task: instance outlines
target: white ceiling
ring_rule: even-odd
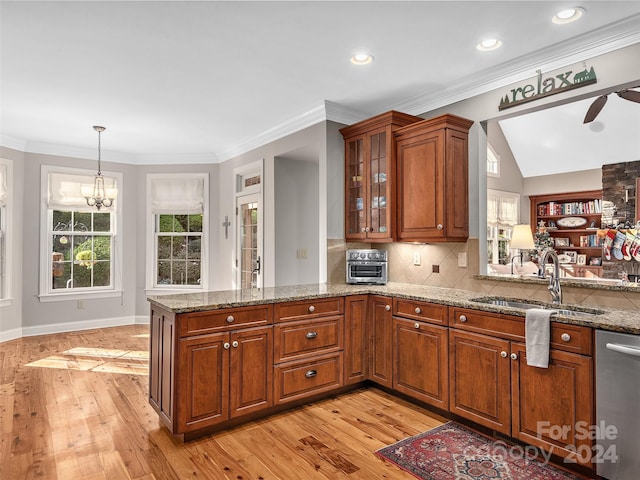
[[[416,115],[530,76],[537,68],[550,69],[640,41],[640,1],[580,1],[587,13],[580,21],[559,27],[549,20],[560,9],[574,4],[565,1],[331,2],[192,2],[1,1],[0,133],[3,145],[33,152],[95,157],[96,137],[91,125],[107,126],[102,138],[104,160],[140,163],[222,161],[271,140],[326,118],[347,123],[393,108]],[[352,65],[348,59],[359,48],[371,52],[376,60],[365,68]],[[474,45],[487,36],[498,36],[504,47],[492,52],[478,52]]]

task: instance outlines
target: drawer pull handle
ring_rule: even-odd
[[[416,307],[414,311],[415,311],[416,314],[421,314],[421,312],[422,312],[420,307]]]
[[[518,355],[516,353],[512,353],[510,356],[510,357],[512,360],[516,360],[518,359]]]
[[[419,329],[420,327],[420,325],[417,321],[415,324],[414,322],[414,327],[415,329]]]
[[[390,311],[391,310],[391,306],[390,305],[386,305],[385,308],[386,311]]]
[[[235,348],[237,348],[239,345],[238,341],[233,341],[232,346]]]
[[[223,345],[223,348],[228,350],[230,348],[230,344],[227,342],[226,341]]]
[[[309,331],[311,332],[306,333],[306,335],[305,335],[307,339],[312,339],[317,337],[317,332],[313,331]]]
[[[501,355],[502,358],[507,358],[508,354],[506,351],[501,351],[500,355]]]
[[[233,315],[229,315],[226,319],[227,322],[229,323],[233,323],[235,319],[234,319]]]
[[[561,336],[561,340],[565,342],[569,342],[571,339],[571,338],[570,334],[566,333],[563,333]]]
[[[312,305],[308,307],[308,311],[311,313],[313,313],[315,311],[315,307]]]
[[[317,375],[317,371],[315,370],[309,370],[305,373],[305,377],[308,378],[312,378],[316,376]]]
[[[467,321],[467,317],[464,315],[460,315],[459,318],[460,322],[465,323]]]

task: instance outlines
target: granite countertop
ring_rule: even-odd
[[[484,311],[525,317],[525,309],[476,302],[472,299],[489,298],[481,293],[463,290],[391,282],[385,285],[314,284],[241,290],[218,291],[148,296],[149,302],[175,313],[184,313],[301,300],[362,294],[374,294],[391,296],[405,299],[423,301]],[[640,334],[640,314],[636,311],[623,310],[610,308],[597,308],[604,313],[597,315],[581,315],[579,311],[588,312],[596,309],[575,305],[564,304],[556,306],[542,302],[531,302],[545,306],[576,310],[576,314],[569,316],[554,313],[551,317],[552,321],[626,333]],[[505,299],[529,302],[525,299]]]

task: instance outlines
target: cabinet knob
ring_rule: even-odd
[[[421,312],[422,312],[420,307],[416,307],[414,311],[415,311],[416,314],[421,314]]]
[[[239,342],[237,341],[233,341],[232,344],[233,347],[236,348],[239,346]]]
[[[361,233],[365,233],[366,231],[365,227],[362,227],[361,229]]]
[[[311,313],[313,313],[315,311],[315,307],[312,305],[308,307],[308,311]]]
[[[317,337],[317,332],[313,331],[310,331],[305,335],[307,339],[312,339]]]
[[[501,355],[502,358],[506,358],[508,355],[509,354],[505,351],[501,351],[500,355]]]
[[[305,377],[308,378],[312,378],[316,376],[317,375],[317,371],[315,370],[309,370],[305,373]]]
[[[438,224],[437,227],[438,230],[443,230],[443,228],[444,228],[442,224]]]
[[[570,334],[566,333],[563,333],[561,336],[561,340],[565,342],[569,342],[571,339],[571,338]]]
[[[227,342],[226,341],[223,345],[223,348],[228,350],[230,348],[230,344]]]
[[[414,327],[415,329],[419,329],[420,327],[420,325],[417,321],[415,324],[414,322]]]
[[[234,319],[233,315],[229,315],[226,319],[227,322],[229,323],[233,323],[235,319]]]
[[[390,311],[391,310],[391,306],[390,305],[386,305],[385,308],[386,311]]]
[[[459,317],[459,321],[463,323],[465,323],[467,321],[467,317],[464,315],[460,315]]]
[[[516,360],[518,359],[518,355],[515,353],[511,353],[510,357],[512,360]]]

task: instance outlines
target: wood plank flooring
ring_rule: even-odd
[[[311,404],[184,444],[175,441],[159,424],[157,415],[148,402],[148,327],[137,325],[25,338],[0,344],[0,480],[42,479],[53,480],[183,479],[276,480],[377,479],[410,480],[414,477],[375,456],[373,452],[382,447],[442,424],[445,420],[425,410],[373,388],[360,390]]]

